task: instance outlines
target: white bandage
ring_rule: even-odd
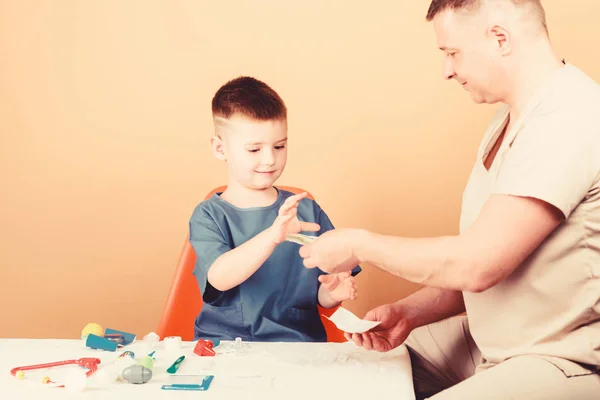
[[[180,351],[181,345],[181,337],[177,336],[172,336],[164,338],[165,350],[168,352],[176,352]]]

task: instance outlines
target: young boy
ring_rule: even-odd
[[[211,102],[216,135],[211,139],[212,151],[217,158],[226,162],[228,170],[228,185],[224,192],[216,194],[196,207],[190,220],[190,240],[197,257],[194,273],[205,303],[195,323],[195,338],[232,340],[239,337],[246,341],[326,341],[326,335],[317,307],[317,303],[326,308],[335,307],[345,300],[357,298],[353,276],[362,270],[358,266],[350,273],[327,275],[318,269],[306,269],[298,253],[299,245],[286,241],[286,234],[313,231],[318,235],[333,228],[329,219],[316,202],[305,198],[307,193],[295,195],[272,186],[284,170],[287,157],[287,109],[279,95],[265,83],[249,77],[240,77],[227,83],[218,90]]]

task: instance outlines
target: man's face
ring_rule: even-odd
[[[489,33],[485,17],[477,14],[473,15],[463,15],[447,9],[434,17],[433,22],[439,48],[444,52],[443,74],[445,79],[454,79],[468,91],[475,103],[495,103],[501,100],[504,88],[503,78],[503,60],[499,51],[497,38]]]

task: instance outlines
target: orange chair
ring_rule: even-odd
[[[187,237],[185,241],[168,294],[166,304],[157,328],[156,333],[162,338],[170,336],[179,336],[185,341],[193,341],[194,323],[203,305],[202,297],[193,273],[196,258],[194,250]],[[322,316],[321,319],[325,328],[329,342],[345,342],[346,340],[343,334],[332,322]],[[338,308],[325,309],[319,306],[319,314],[329,316]],[[295,193],[300,193],[304,190],[292,187],[281,186],[277,188]],[[222,186],[212,190],[206,197],[207,200],[215,193],[224,191],[227,186]],[[309,192],[307,198],[314,199]]]

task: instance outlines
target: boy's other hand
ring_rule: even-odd
[[[293,233],[299,233],[304,231],[317,232],[321,227],[315,223],[300,221],[297,217],[297,209],[300,201],[307,196],[306,192],[288,197],[281,207],[280,207],[278,216],[270,228],[273,234],[273,240],[276,245],[286,240],[286,235]]]
[[[347,300],[353,300],[357,298],[357,292],[355,280],[353,276],[351,276],[351,272],[342,272],[342,273],[326,275],[320,275],[318,279],[321,284],[328,293],[329,297],[337,302],[341,302]]]

